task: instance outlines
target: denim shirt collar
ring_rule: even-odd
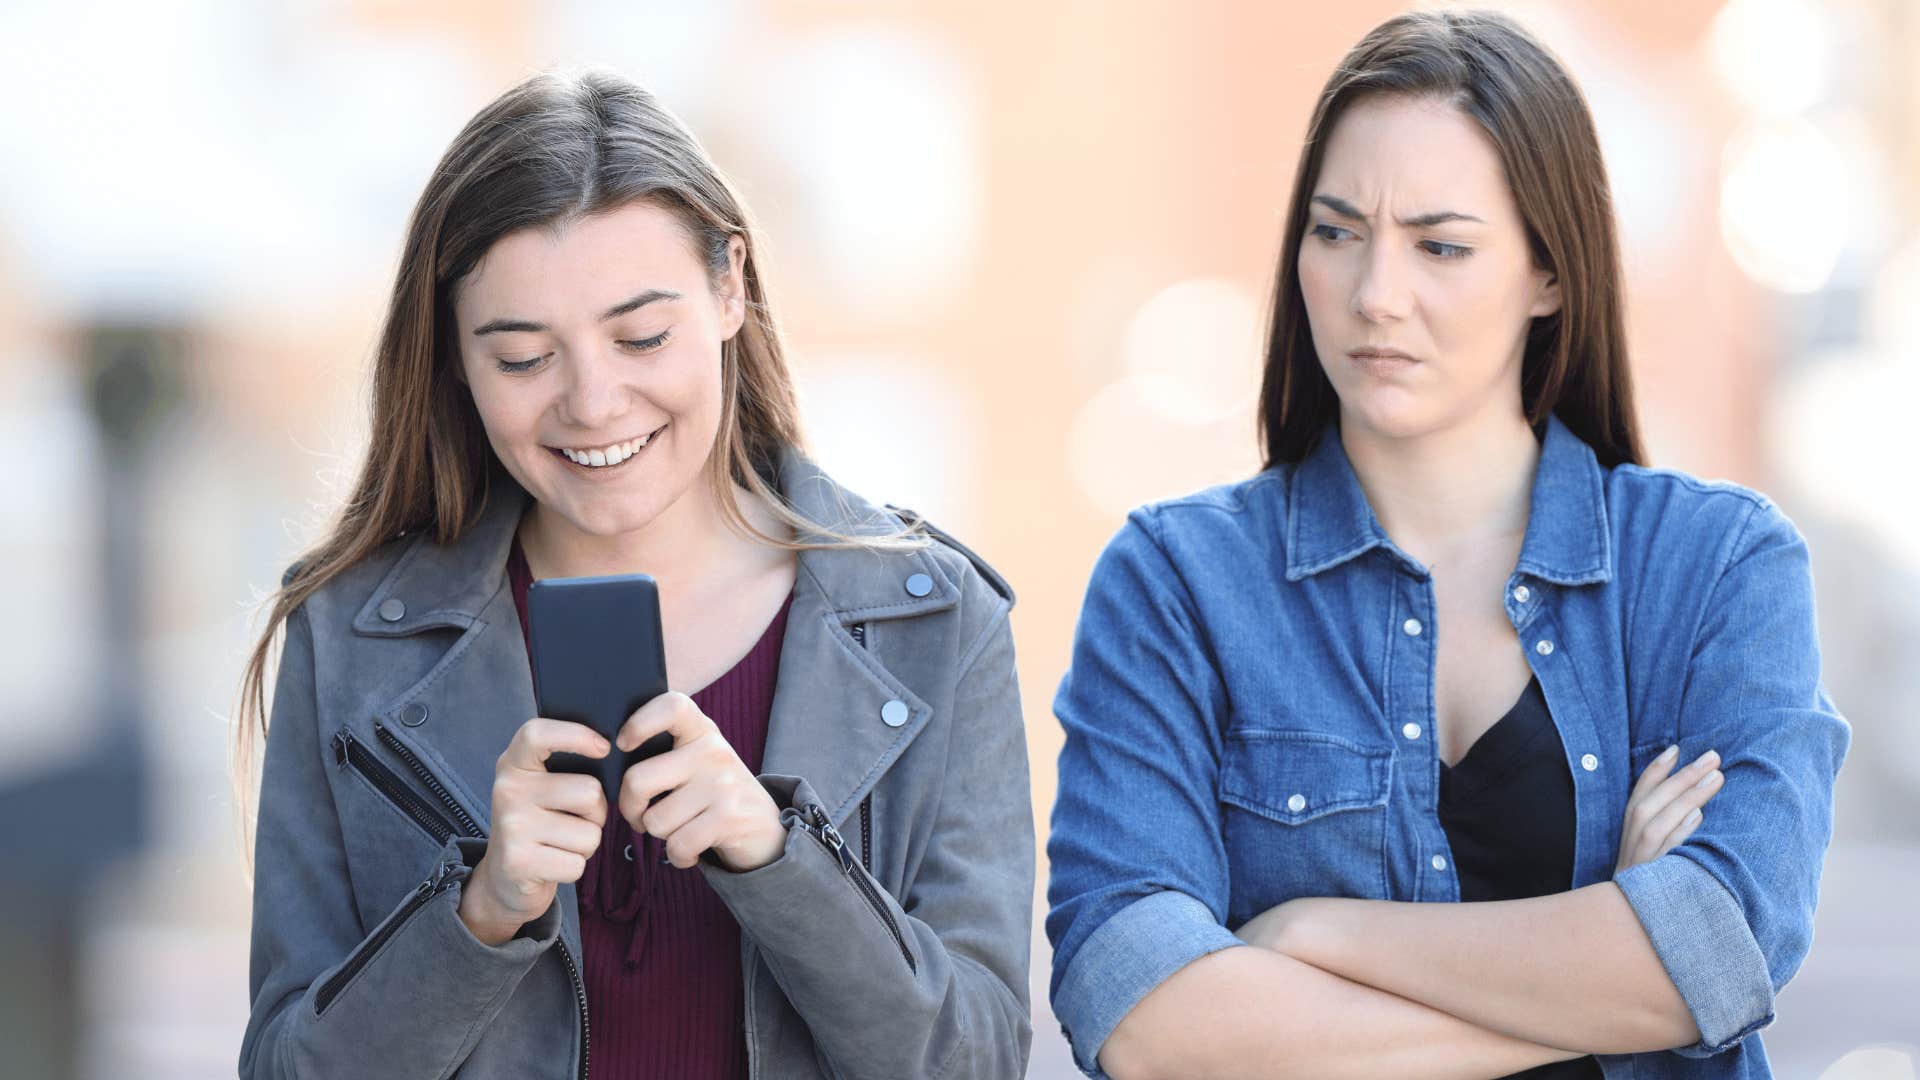
[[[1602,472],[1593,451],[1555,416],[1550,414],[1532,488],[1528,525],[1516,571],[1539,579],[1568,586],[1604,583],[1612,579],[1613,567]],[[1294,468],[1286,512],[1286,578],[1294,582],[1342,564],[1374,548],[1383,548],[1411,571],[1424,576],[1424,568],[1394,545],[1380,526],[1353,471],[1336,427],[1328,424],[1306,457]]]

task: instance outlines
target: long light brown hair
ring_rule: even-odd
[[[1409,13],[1388,20],[1367,34],[1336,66],[1312,113],[1293,185],[1269,315],[1268,338],[1258,423],[1266,466],[1302,459],[1323,429],[1338,419],[1338,400],[1315,351],[1298,274],[1298,257],[1328,138],[1347,109],[1362,98],[1383,94],[1434,97],[1451,102],[1482,126],[1494,144],[1520,211],[1534,264],[1557,275],[1563,301],[1557,313],[1534,319],[1524,348],[1521,399],[1528,421],[1537,427],[1554,413],[1608,465],[1646,461],[1636,422],[1625,332],[1621,275],[1611,194],[1593,122],[1584,98],[1566,70],[1540,42],[1506,16],[1487,11],[1447,10]]]
[[[244,848],[256,738],[264,738],[268,723],[265,689],[276,642],[291,612],[328,582],[397,536],[426,531],[437,544],[453,544],[475,523],[493,484],[514,482],[494,456],[469,392],[456,375],[461,362],[452,312],[454,291],[499,238],[526,227],[555,229],[580,218],[645,200],[676,213],[715,282],[730,270],[729,242],[737,236],[746,247],[742,273],[748,317],[722,348],[722,407],[718,435],[705,470],[727,525],[761,541],[792,549],[853,544],[883,548],[919,546],[925,539],[912,525],[853,536],[802,518],[777,491],[777,464],[783,449],[804,447],[790,374],[755,258],[757,243],[745,208],[689,130],[649,92],[611,72],[538,74],[509,90],[475,114],[446,150],[413,210],[373,363],[370,443],[353,488],[323,538],[295,562],[281,586],[261,602],[268,617],[242,675],[234,727],[234,772]],[[752,525],[736,497],[736,484],[765,503],[791,536],[770,536]]]

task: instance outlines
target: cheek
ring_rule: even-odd
[[[529,394],[512,392],[518,388],[502,385],[502,380],[483,377],[468,385],[467,389],[488,440],[498,452],[504,453],[513,449],[515,444],[531,438],[540,412],[539,404]]]
[[[1528,321],[1522,299],[1525,282],[1502,267],[1460,267],[1452,274],[1437,275],[1429,284],[1434,300],[1425,306],[1436,346],[1442,351],[1496,370],[1507,364],[1518,334],[1523,339]]]
[[[1339,260],[1331,253],[1304,246],[1296,265],[1302,294],[1310,325],[1331,325],[1323,321],[1334,317],[1342,305]]]

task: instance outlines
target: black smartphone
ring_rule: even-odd
[[[540,716],[585,724],[613,742],[624,722],[636,709],[668,690],[657,586],[649,575],[633,575],[541,579],[531,584],[528,595],[531,664],[537,708]],[[630,765],[672,748],[672,736],[663,732],[625,754],[616,746],[605,758],[595,759],[568,752],[554,752],[547,761],[547,770],[599,776],[611,807],[617,806],[621,778]]]

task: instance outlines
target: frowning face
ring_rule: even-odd
[[[1390,438],[1417,437],[1497,412],[1519,414],[1522,355],[1531,319],[1557,312],[1561,297],[1553,275],[1534,266],[1522,220],[1493,142],[1471,117],[1442,99],[1383,96],[1357,101],[1335,124],[1315,183],[1297,267],[1316,353],[1340,400],[1342,425]]]

